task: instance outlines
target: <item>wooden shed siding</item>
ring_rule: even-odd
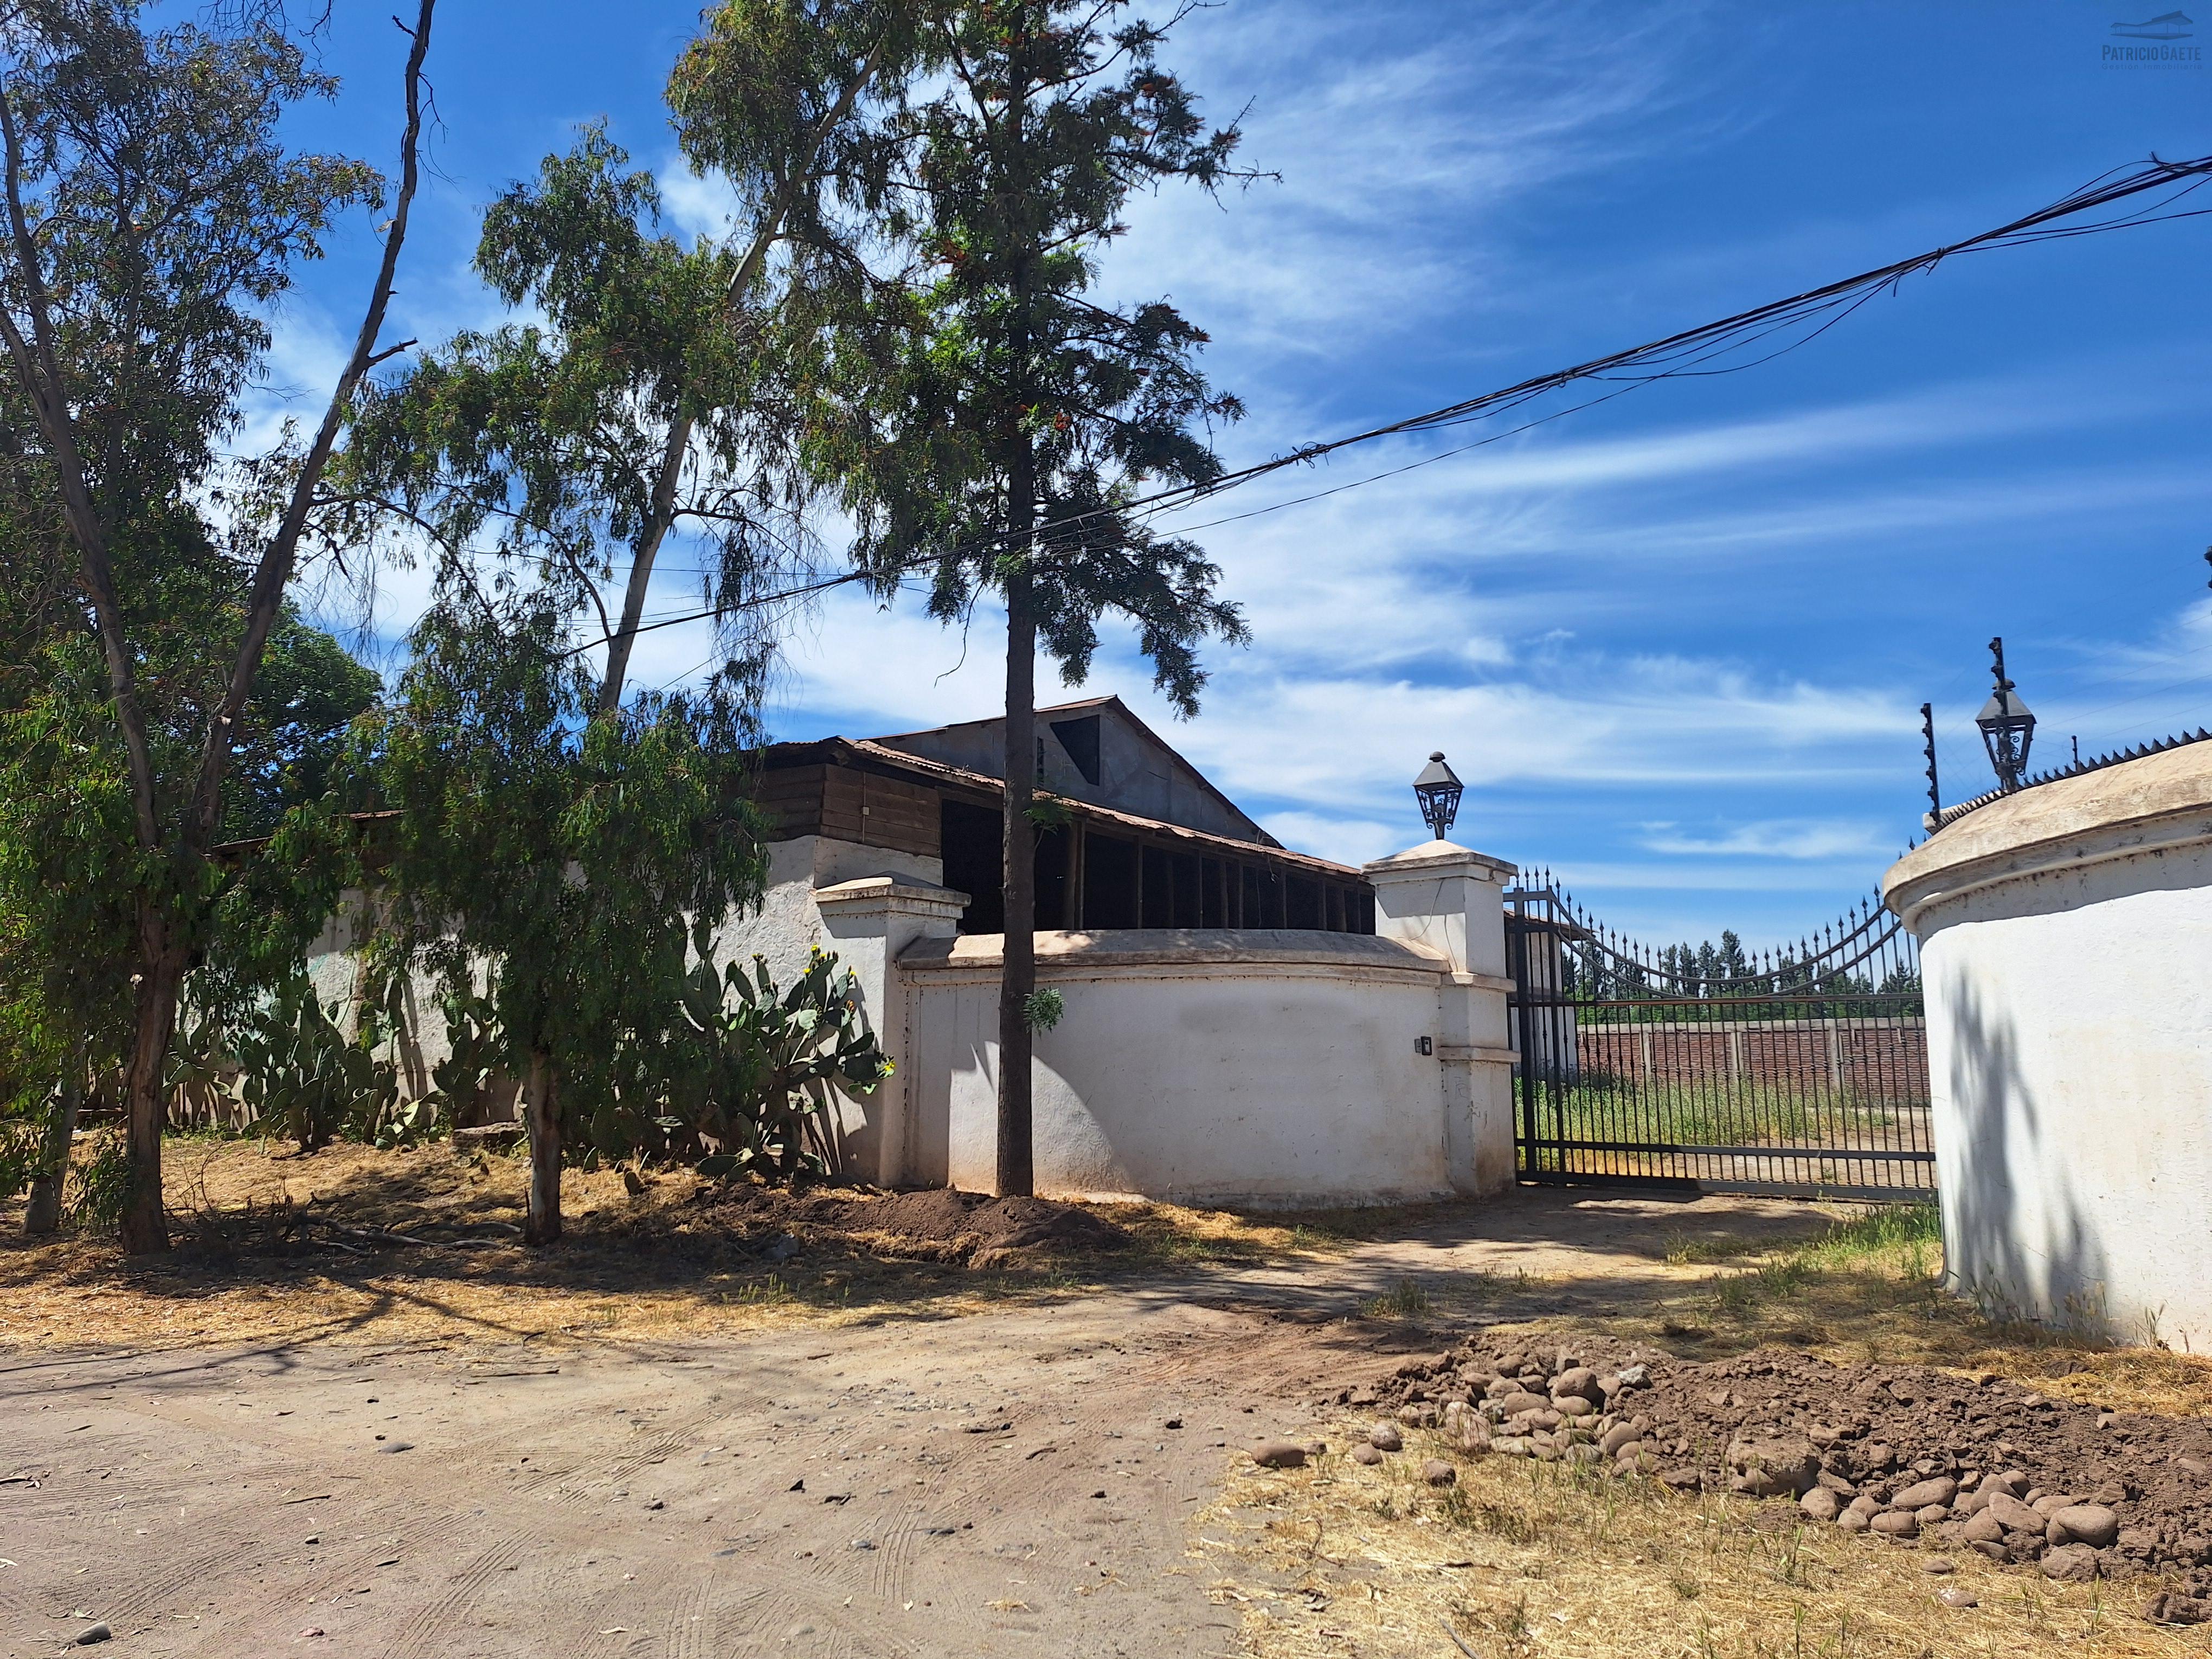
[[[930,857],[940,856],[938,796],[934,789],[844,767],[821,765],[774,769],[763,775],[756,796],[774,823],[773,838],[786,839],[812,834]]]
[[[758,775],[751,796],[769,822],[769,839],[788,840],[820,832],[824,766],[772,769]]]

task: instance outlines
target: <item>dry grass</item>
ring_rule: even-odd
[[[125,1261],[110,1240],[82,1235],[33,1243],[21,1237],[19,1212],[0,1212],[0,1343],[16,1347],[319,1339],[368,1341],[703,1337],[805,1322],[954,1316],[1019,1298],[1062,1297],[1109,1275],[1193,1261],[1283,1260],[1316,1248],[1297,1226],[1164,1205],[1100,1206],[1137,1237],[1135,1248],[1109,1260],[982,1273],[850,1240],[814,1240],[793,1261],[778,1263],[692,1201],[702,1183],[687,1170],[657,1173],[633,1194],[618,1170],[563,1175],[567,1239],[556,1252],[528,1252],[516,1241],[528,1173],[520,1156],[459,1156],[446,1145],[394,1152],[343,1144],[304,1158],[283,1145],[185,1136],[167,1147],[164,1173],[177,1248],[167,1259]],[[483,1242],[470,1249],[397,1249],[300,1220],[311,1216],[356,1231],[471,1229]]]
[[[1423,1458],[1450,1455],[1437,1436],[1408,1431],[1406,1451],[1370,1469],[1342,1455],[1366,1424],[1340,1418],[1322,1432],[1334,1449],[1299,1472],[1237,1468],[1222,1499],[1194,1525],[1218,1601],[1243,1607],[1247,1648],[1260,1656],[1449,1655],[1455,1638],[1483,1659],[1548,1655],[1939,1659],[2022,1655],[2202,1655],[2205,1633],[2160,1630],[2136,1615],[2162,1580],[2061,1588],[2032,1570],[1997,1567],[1971,1552],[1905,1547],[1802,1523],[1793,1506],[1711,1495],[1682,1497],[1649,1481],[1518,1459],[1458,1459],[1459,1485],[1437,1492],[1418,1482]],[[1717,1357],[1777,1340],[1841,1362],[1876,1359],[2032,1377],[2045,1392],[2090,1401],[2126,1393],[2141,1408],[2195,1416],[2212,1407],[2212,1363],[2154,1350],[2116,1348],[2077,1336],[1990,1322],[1941,1289],[1940,1251],[1917,1217],[1840,1215],[1826,1234],[1784,1248],[1736,1250],[1707,1239],[1687,1261],[1670,1249],[1672,1265],[1727,1264],[1702,1280],[1678,1280],[1629,1313],[1531,1320],[1524,1328],[1607,1332],[1652,1340],[1686,1357]],[[1936,1599],[1946,1587],[1969,1589],[1980,1605],[1957,1610]],[[1954,1570],[1936,1577],[1923,1565],[1940,1557]]]
[[[1299,1471],[1239,1470],[1221,1502],[1196,1518],[1194,1534],[1217,1601],[1242,1607],[1247,1649],[1265,1659],[1449,1654],[1453,1636],[1483,1659],[1532,1656],[1683,1656],[1686,1658],[1984,1659],[1990,1655],[2166,1656],[2203,1651],[2202,1635],[2157,1630],[2136,1615],[2155,1583],[2060,1587],[2033,1571],[1998,1568],[1972,1553],[1899,1546],[1801,1523],[1792,1506],[1713,1496],[1680,1497],[1655,1484],[1522,1460],[1477,1459],[1460,1463],[1460,1485],[1437,1492],[1419,1483],[1419,1462],[1445,1453],[1435,1436],[1413,1434],[1404,1453],[1369,1469],[1334,1450]],[[1978,1607],[1955,1610],[1936,1599],[1948,1587],[1978,1595]],[[1332,1447],[1344,1446],[1361,1425],[1346,1420],[1326,1431]],[[1929,1559],[1950,1559],[1955,1570],[1939,1578],[1923,1571]]]

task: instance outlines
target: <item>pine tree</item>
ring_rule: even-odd
[[[1188,717],[1205,682],[1197,649],[1208,636],[1240,643],[1247,635],[1238,609],[1217,596],[1219,572],[1193,542],[1155,535],[1130,501],[1146,483],[1203,483],[1219,473],[1210,433],[1242,412],[1235,399],[1210,387],[1194,362],[1207,337],[1167,301],[1110,307],[1087,297],[1131,194],[1182,179],[1212,191],[1231,178],[1236,127],[1207,130],[1188,89],[1158,61],[1165,28],[1127,17],[1122,0],[979,0],[945,5],[923,35],[945,88],[907,123],[911,154],[900,223],[921,265],[912,293],[878,313],[890,342],[849,343],[827,384],[842,403],[824,430],[823,460],[840,475],[862,532],[856,555],[888,592],[916,564],[933,568],[933,615],[963,618],[981,591],[996,591],[1006,606],[1003,851],[1005,928],[1000,1012],[997,1188],[1005,1194],[1032,1191],[1031,1089],[1035,829],[1032,815],[1036,653],[1041,646],[1072,685],[1085,678],[1109,612],[1130,619],[1162,691]]]
[[[1717,973],[1723,981],[1731,985],[1738,983],[1749,975],[1749,963],[1740,939],[1733,931],[1723,929],[1719,949],[1716,955],[1715,963]]]

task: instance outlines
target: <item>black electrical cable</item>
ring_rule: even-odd
[[[1304,445],[1261,463],[1048,522],[1031,532],[1032,557],[1080,543],[1082,527],[1104,514],[1158,516],[1291,467],[1313,464],[1337,452],[1389,437],[1443,429],[1487,418],[1581,380],[1625,380],[1619,391],[1431,457],[1217,524],[1316,500],[1440,460],[1662,380],[1743,371],[1812,341],[1884,290],[1957,255],[2204,216],[2212,209],[2160,211],[2200,188],[2212,174],[2212,155],[2179,163],[2154,157],[2130,170],[2112,169],[2057,203],[1977,235],[1640,345],[1340,438]],[[817,595],[849,585],[884,582],[905,573],[983,553],[1010,540],[1010,532],[996,532],[884,566],[856,570],[711,609],[643,623],[633,635]],[[1802,337],[1749,362],[1717,368],[1699,367],[1777,332],[1818,320]],[[2171,185],[2173,195],[2126,215],[2081,226],[2057,222]],[[574,655],[605,642],[594,640],[561,654]]]

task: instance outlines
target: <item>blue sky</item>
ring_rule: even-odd
[[[1947,801],[1990,782],[1970,719],[1987,691],[1985,641],[2002,633],[2014,678],[2040,717],[2038,762],[2212,723],[2212,617],[2202,551],[2212,539],[2212,324],[2203,301],[2212,218],[1962,258],[1877,301],[1819,342],[1749,373],[1655,387],[1401,477],[1200,532],[1254,627],[1249,649],[1219,653],[1200,719],[1176,725],[1120,635],[1081,694],[1118,691],[1289,845],[1357,862],[1421,838],[1407,783],[1434,747],[1469,784],[1455,838],[1559,875],[1596,912],[1643,937],[1791,939],[1870,889],[1924,806],[1917,705],[1936,703]],[[1232,466],[1637,343],[1987,228],[2142,157],[2212,152],[2212,69],[2104,64],[2114,11],[2094,5],[1344,5],[1234,0],[1188,19],[1167,56],[1222,117],[1248,105],[1246,157],[1282,177],[1217,203],[1188,192],[1140,202],[1103,275],[1115,297],[1170,296],[1213,336],[1208,368],[1251,411],[1222,443]],[[658,92],[696,15],[691,3],[443,1],[431,66],[443,125],[394,323],[428,340],[498,314],[467,268],[482,204],[595,116],[664,176],[679,225],[714,229],[715,192],[681,177]],[[778,737],[893,731],[990,713],[1000,686],[997,619],[980,612],[966,641],[905,605],[836,599],[795,629],[769,714]],[[261,419],[319,407],[361,301],[373,247],[362,219],[287,300]],[[328,60],[348,80],[337,106],[302,114],[301,137],[387,158],[401,44],[385,6],[338,3]],[[1449,439],[1372,446],[1199,510],[1196,524],[1422,460]],[[704,634],[669,629],[641,645],[637,678],[673,684],[709,653]],[[404,631],[416,589],[395,574],[375,622],[387,638]],[[653,608],[673,612],[687,595],[672,575]]]

